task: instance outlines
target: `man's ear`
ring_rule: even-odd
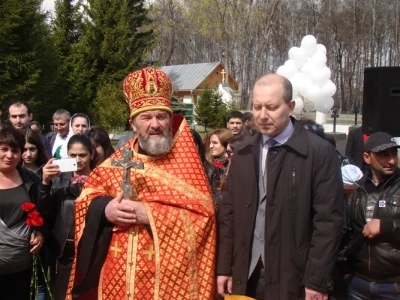
[[[371,164],[371,154],[367,152],[363,152],[363,158],[365,163],[369,165]]]
[[[32,112],[29,116],[30,121],[32,121],[33,117],[33,113]]]
[[[129,120],[129,123],[134,133],[137,133],[137,129],[135,125],[134,118],[133,118]]]
[[[290,111],[290,115],[292,115],[296,104],[297,103],[293,100],[292,100],[288,103],[289,111]]]

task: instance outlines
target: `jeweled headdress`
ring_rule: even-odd
[[[153,68],[145,68],[129,74],[124,80],[123,85],[123,90],[126,97],[126,100],[130,108],[130,119],[142,112],[150,110],[164,110],[172,114],[170,98],[172,93],[172,86],[171,81],[167,74],[161,70]]]

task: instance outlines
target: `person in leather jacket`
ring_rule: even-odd
[[[345,258],[346,272],[345,279],[348,290],[349,299],[400,299],[400,187],[400,171],[398,167],[397,145],[394,140],[389,134],[382,132],[373,133],[364,146],[364,161],[370,167],[358,183],[359,187],[349,200],[349,233],[350,239],[345,250]]]
[[[57,164],[53,164],[54,158],[50,160],[43,168],[43,177],[39,192],[42,199],[50,199],[53,204],[53,217],[50,221],[51,227],[50,239],[49,244],[51,249],[50,266],[52,292],[54,300],[65,299],[68,283],[74,256],[74,238],[75,232],[74,211],[75,201],[79,196],[85,180],[90,174],[92,169],[94,152],[92,142],[87,136],[81,135],[73,135],[68,142],[67,149],[69,158],[77,158],[77,171],[61,173]]]

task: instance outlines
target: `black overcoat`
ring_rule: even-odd
[[[304,299],[304,285],[323,292],[330,292],[333,288],[333,275],[342,235],[343,219],[343,188],[339,163],[335,150],[329,143],[306,130],[292,119],[294,123],[294,133],[284,145],[270,148],[267,157],[267,197],[265,231],[265,269],[266,281],[265,300],[281,300]],[[228,176],[227,183],[220,206],[217,269],[217,275],[233,275],[233,294],[245,295],[251,252],[252,238],[258,205],[258,181],[261,135],[258,133],[241,144],[234,154]]]

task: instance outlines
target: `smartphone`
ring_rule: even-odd
[[[55,160],[51,163],[56,164],[59,166],[60,172],[70,172],[77,171],[77,162],[76,158],[70,158],[66,159],[63,159]]]

